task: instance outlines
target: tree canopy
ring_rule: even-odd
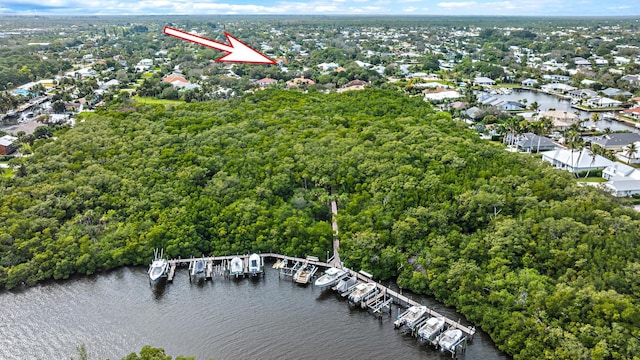
[[[64,279],[75,273],[87,274],[124,265],[148,265],[154,248],[164,247],[168,257],[272,251],[290,255],[323,257],[331,247],[332,234],[328,204],[332,197],[338,199],[341,255],[346,266],[371,272],[379,279],[396,278],[401,287],[430,295],[454,307],[491,335],[498,347],[519,359],[632,358],[640,353],[640,314],[638,307],[640,268],[638,249],[639,215],[600,190],[576,186],[570,174],[555,170],[535,158],[506,152],[501,146],[483,141],[447,114],[434,111],[426,102],[393,92],[369,89],[364,91],[329,94],[268,90],[227,102],[194,103],[170,107],[130,103],[92,114],[55,140],[39,140],[15,177],[0,177],[0,287],[11,288],[45,279]]]

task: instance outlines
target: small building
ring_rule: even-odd
[[[576,89],[578,90],[573,90],[566,93],[574,99],[579,99],[581,100],[591,98],[597,96],[598,96],[597,92],[589,89]]]
[[[286,82],[287,88],[295,88],[300,86],[309,85],[315,85],[315,81],[311,79],[306,78],[303,76],[304,77],[295,78],[291,80]]]
[[[605,168],[614,164],[614,162],[599,155],[595,155],[586,149],[577,150],[561,149],[557,149],[541,153],[543,161],[551,163],[554,167],[576,173],[587,171],[600,170]]]
[[[541,86],[541,89],[548,92],[562,93],[563,94],[576,89],[575,87],[562,83],[553,83],[549,84],[545,84]]]
[[[0,138],[0,155],[7,155],[12,153],[16,150],[15,143],[18,139],[19,138],[9,135],[5,135],[1,137]]]
[[[614,164],[604,169],[601,176],[608,181],[604,185],[604,189],[612,193],[613,196],[621,197],[626,196],[631,196],[636,194],[640,194],[640,171],[633,168],[634,167],[619,163],[614,163]]]
[[[538,83],[539,82],[535,79],[530,78],[523,80],[521,83],[522,86],[529,87],[535,87]]]
[[[603,94],[609,97],[614,97],[620,95],[626,97],[630,97],[634,95],[630,92],[615,88],[610,87],[601,91]]]
[[[570,76],[562,75],[550,74],[546,74],[542,76],[543,79],[549,81],[553,83],[565,83],[569,81],[570,80]]]

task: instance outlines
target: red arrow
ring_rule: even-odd
[[[189,33],[165,25],[163,32],[165,34],[184,40],[225,52],[228,54],[216,60],[218,62],[233,62],[242,63],[265,64],[276,64],[276,62],[255,50],[233,36],[226,32],[224,33],[230,45],[228,45],[206,38]]]

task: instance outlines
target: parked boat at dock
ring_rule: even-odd
[[[167,276],[167,273],[169,265],[167,260],[163,258],[163,251],[161,250],[159,257],[157,248],[154,252],[154,259],[148,271],[149,278],[151,282],[157,281],[161,278]]]
[[[191,270],[190,274],[192,278],[197,279],[203,279],[205,278],[205,274],[206,264],[204,259],[197,259],[195,262],[191,263]]]
[[[336,291],[337,291],[342,294],[349,290],[352,287],[356,285],[357,281],[358,281],[357,276],[347,276],[342,279],[337,283],[336,287]]]
[[[230,262],[229,268],[230,276],[235,276],[236,278],[244,274],[244,265],[242,259],[236,256]]]
[[[301,284],[307,284],[310,280],[313,275],[317,271],[317,267],[314,265],[307,262],[301,267],[297,270],[293,277],[293,279],[296,283]]]
[[[428,310],[426,306],[411,306],[404,312],[398,316],[396,322],[395,320],[394,325],[397,329],[402,326],[406,326],[413,329],[420,320],[427,315]]]
[[[445,324],[445,320],[444,317],[431,317],[421,326],[418,332],[418,337],[423,340],[431,341],[438,335],[442,332]]]
[[[339,282],[340,280],[349,275],[349,273],[345,270],[332,267],[325,271],[323,275],[318,278],[315,282],[315,286],[324,287],[331,286]]]
[[[249,260],[248,271],[251,276],[257,276],[263,273],[263,266],[262,259],[258,254],[254,253],[249,256]]]
[[[442,351],[446,351],[455,352],[455,347],[461,339],[463,335],[462,331],[458,329],[449,329],[442,334],[437,337],[438,344]]]
[[[372,282],[368,283],[361,283],[356,286],[354,291],[350,294],[348,299],[350,303],[357,305],[367,300],[378,292],[377,284]]]

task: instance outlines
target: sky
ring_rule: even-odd
[[[230,14],[295,14],[354,15],[358,14],[385,15],[466,15],[535,16],[617,16],[640,15],[640,0],[459,0],[280,0],[45,0],[0,0],[0,15],[164,15],[209,14],[213,15]]]

